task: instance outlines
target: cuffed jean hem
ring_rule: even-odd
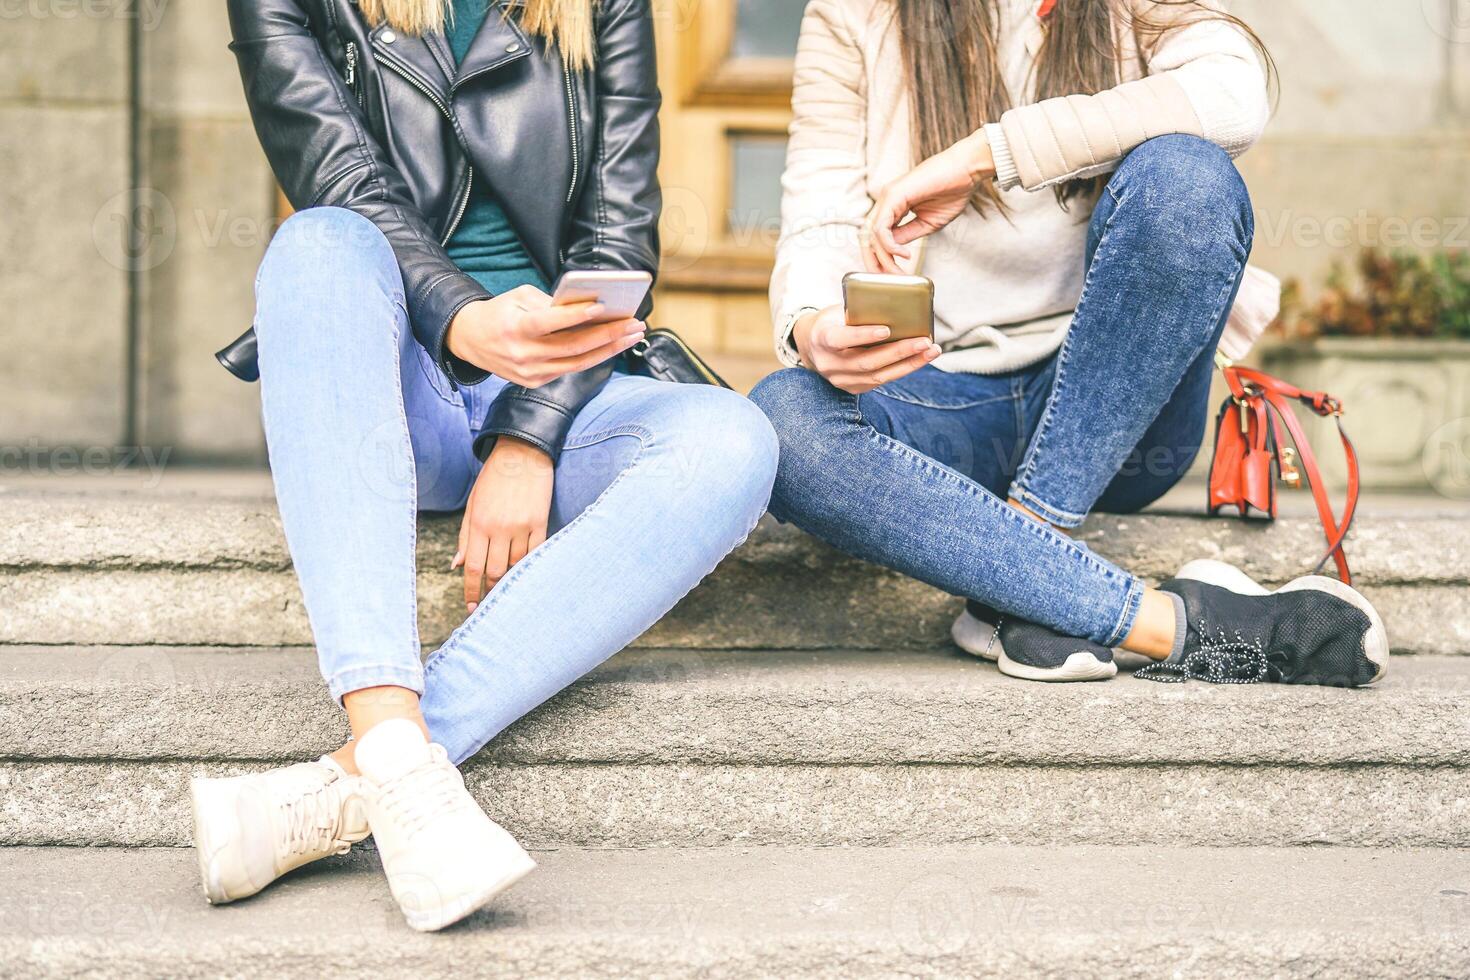
[[[332,675],[328,680],[328,688],[332,697],[340,707],[345,695],[363,689],[388,686],[408,689],[421,696],[425,693],[423,669],[410,670],[395,664],[371,664],[352,667]]]
[[[1022,503],[1035,514],[1054,526],[1069,529],[1078,527],[1086,520],[1086,513],[1078,514],[1061,510],[1051,506],[1024,487],[1014,484],[1008,489],[1008,496]]]
[[[1145,589],[1141,581],[1135,577],[1129,576],[1128,589],[1118,621],[1109,637],[1103,642],[1103,646],[1114,647],[1123,641],[1131,631],[1138,614]]]

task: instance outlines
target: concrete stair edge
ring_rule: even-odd
[[[1352,692],[1317,688],[1160,686],[1125,677],[1102,685],[1050,687],[1003,679],[992,666],[954,655],[713,655],[637,651],[622,655],[509,730],[466,768],[472,789],[491,814],[532,845],[637,847],[766,844],[1105,843],[1117,840],[1125,819],[1128,841],[1167,844],[1183,838],[1202,845],[1470,846],[1470,712],[1465,711],[1470,660],[1410,657],[1379,690]],[[97,651],[0,653],[0,844],[184,845],[191,839],[185,790],[190,776],[233,774],[306,758],[335,746],[343,733],[305,651],[238,653],[121,650],[97,660]]]
[[[1155,684],[1124,674],[1110,682],[1046,686],[1005,677],[993,665],[957,652],[783,652],[630,650],[618,655],[496,737],[471,764],[536,765],[567,763],[782,765],[1283,765],[1306,766],[1377,765],[1470,766],[1470,658],[1395,657],[1383,682],[1364,690],[1278,685]],[[338,747],[348,734],[341,714],[327,701],[312,650],[297,648],[251,651],[163,648],[0,648],[0,760],[279,762],[307,758]]]
[[[0,644],[133,644],[267,646],[311,643],[309,626],[271,502],[68,498],[28,500],[25,508],[0,495]],[[765,519],[749,540],[638,643],[646,646],[722,649],[944,648],[959,601],[912,579],[851,559],[795,530]],[[1470,564],[1470,520],[1364,517],[1352,549],[1358,584],[1383,615],[1396,652],[1438,655],[1470,653],[1470,621],[1463,614]],[[1314,521],[1287,518],[1268,528],[1255,523],[1153,514],[1094,519],[1080,536],[1092,549],[1157,582],[1192,558],[1215,557],[1236,562],[1268,585],[1307,572],[1321,545]],[[456,525],[453,518],[429,518],[422,524],[419,584],[421,634],[430,646],[446,637],[464,618],[460,581],[448,570]]]
[[[91,849],[0,851],[9,901],[0,910],[0,973],[62,978],[105,971],[110,976],[351,977],[371,973],[436,977],[474,975],[532,977],[659,975],[825,977],[1078,975],[1179,976],[1459,975],[1470,955],[1469,858],[1462,852],[1151,848],[948,847],[862,850],[773,848],[659,851],[561,851],[536,855],[543,867],[489,908],[443,936],[413,934],[404,926],[371,855],[353,855],[305,868],[252,900],[222,909],[207,907],[197,893],[192,856],[181,852]]]

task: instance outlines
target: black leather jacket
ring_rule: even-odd
[[[449,324],[461,307],[490,295],[450,261],[444,249],[468,201],[472,181],[488,181],[541,273],[551,282],[565,269],[633,269],[656,273],[661,199],[657,178],[659,105],[652,20],[648,0],[601,0],[595,6],[596,64],[589,72],[568,72],[557,53],[518,26],[513,2],[509,18],[494,8],[458,67],[442,35],[415,37],[366,25],[353,0],[228,0],[233,42],[256,131],[278,181],[295,209],[332,205],[351,209],[371,219],[389,240],[399,260],[413,333],[455,382],[468,385],[485,379],[485,372],[453,356],[444,345]],[[531,390],[512,384],[495,400],[476,446],[483,458],[495,436],[509,433],[557,456],[576,413],[601,388],[613,369],[609,362]],[[220,353],[222,364],[249,381],[257,376],[253,330]]]

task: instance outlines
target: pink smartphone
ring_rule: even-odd
[[[564,305],[585,302],[600,302],[605,308],[605,313],[597,319],[599,323],[635,317],[652,285],[652,277],[647,271],[597,270],[571,270],[562,274],[553,295],[553,305]]]

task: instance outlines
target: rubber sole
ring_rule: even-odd
[[[1383,621],[1373,606],[1361,593],[1339,580],[1319,575],[1308,575],[1292,580],[1274,592],[1315,591],[1326,592],[1362,611],[1370,621],[1370,626],[1363,638],[1364,655],[1378,670],[1368,684],[1374,684],[1387,673],[1390,649]],[[1175,576],[1218,586],[1243,595],[1264,596],[1273,593],[1238,568],[1228,563],[1213,559],[1199,559],[1188,563],[1179,569]]]
[[[990,662],[997,662],[1002,652],[1002,645],[996,634],[996,627],[977,618],[966,611],[962,611],[951,626],[951,639],[963,651],[980,659]]]
[[[999,671],[1008,676],[1027,680],[1045,682],[1084,682],[1110,679],[1117,674],[1117,664],[1112,661],[1100,661],[1090,651],[1080,650],[1070,655],[1061,666],[1054,668],[1040,668],[1019,663],[1011,659],[1002,651],[998,660]]]
[[[401,909],[410,928],[420,932],[434,932],[446,928],[478,911],[514,885],[536,868],[536,862],[524,850],[520,850],[518,855],[511,855],[503,872],[484,888],[474,893],[449,900],[432,909],[413,911]]]
[[[247,895],[232,896],[226,891],[222,878],[225,872],[221,862],[221,852],[208,828],[219,826],[222,820],[234,820],[234,795],[230,794],[228,800],[217,786],[215,779],[191,779],[189,789],[193,824],[193,837],[200,875],[201,885],[207,901],[214,905],[227,904]]]

